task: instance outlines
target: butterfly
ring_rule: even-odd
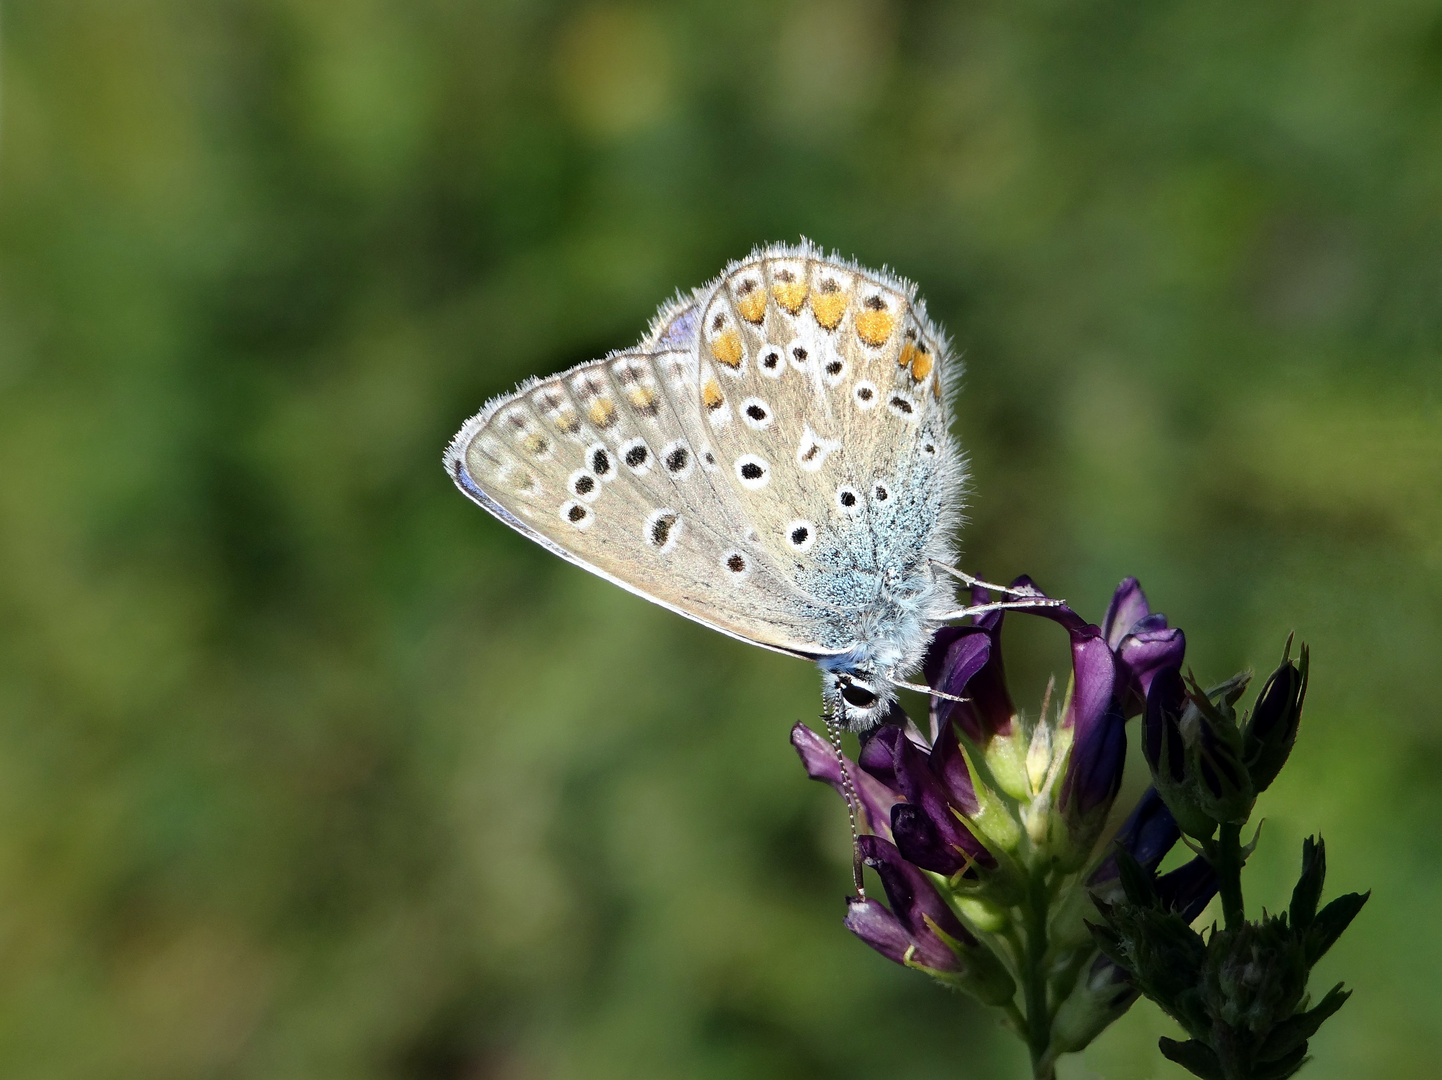
[[[638,595],[732,637],[819,664],[828,711],[853,731],[869,731],[889,716],[897,688],[920,666],[933,634],[945,622],[980,609],[956,607],[956,581],[985,586],[952,566],[967,469],[951,432],[951,396],[962,368],[911,284],[888,273],[868,270],[805,243],[760,248],[699,289],[662,306],[639,345],[521,385],[468,420],[446,449],[444,465],[462,492],[502,521],[554,553]]]

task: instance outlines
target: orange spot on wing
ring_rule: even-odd
[[[838,289],[827,291],[824,287],[811,295],[810,301],[813,312],[819,324],[827,330],[833,330],[838,325],[847,306],[847,296]]]
[[[708,411],[714,411],[720,408],[725,400],[719,386],[714,379],[707,381],[702,390],[702,400]]]
[[[749,322],[759,325],[764,319],[766,300],[765,291],[754,281],[743,281],[736,289],[736,308],[740,315]]]
[[[653,390],[643,386],[637,386],[627,391],[627,396],[632,405],[640,412],[646,415],[653,415],[657,410],[657,396]]]
[[[912,378],[918,383],[922,382],[932,373],[934,366],[934,361],[929,353],[917,350],[915,355],[910,364]]]
[[[735,370],[739,370],[744,353],[739,334],[733,329],[720,336],[711,343],[711,351],[717,361]]]
[[[884,344],[890,337],[895,326],[895,318],[889,311],[863,310],[856,315],[854,322],[858,337],[867,344],[874,347]]]
[[[910,341],[906,341],[898,357],[897,362],[899,367],[904,369],[909,367],[917,352],[915,344]]]
[[[588,412],[591,421],[598,427],[603,429],[608,428],[616,421],[616,410],[612,401],[604,397],[597,397],[590,406]]]
[[[790,314],[796,314],[806,300],[808,289],[807,283],[796,275],[788,273],[788,277],[784,278],[778,275],[773,282],[772,293],[780,306]]]

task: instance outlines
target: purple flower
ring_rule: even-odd
[[[979,805],[953,729],[933,749],[895,724],[882,725],[863,745],[859,765],[844,757],[839,761],[835,746],[799,722],[792,728],[792,741],[810,777],[830,784],[844,798],[848,797],[841,764],[843,760],[858,803],[858,829],[895,842],[917,866],[949,875],[961,872],[974,877],[976,866],[995,867],[995,859],[959,818],[975,813]]]
[[[922,669],[929,686],[955,697],[967,697],[964,703],[935,697],[931,698],[930,715],[933,739],[953,721],[975,744],[984,745],[993,735],[1005,735],[1011,732],[1016,711],[1006,685],[999,640],[1003,613],[998,611],[980,619],[976,625],[943,627],[934,637]]]
[[[845,926],[878,952],[899,963],[913,963],[935,971],[959,971],[962,962],[941,934],[963,946],[977,947],[979,941],[963,926],[924,873],[903,857],[896,847],[878,836],[863,836],[858,839],[860,854],[881,880],[890,908],[873,899],[850,898]]]
[[[922,868],[950,876],[959,873],[974,877],[976,865],[992,868],[997,862],[962,820],[975,815],[980,806],[953,727],[947,726],[933,748],[919,745],[896,725],[884,725],[871,736],[860,755],[861,768],[900,794],[903,799],[892,806],[890,824],[894,841],[904,856]]]
[[[1087,879],[1087,885],[1098,900],[1109,902],[1121,898],[1116,850],[1124,850],[1151,875],[1180,838],[1181,832],[1174,817],[1154,786],[1146,791],[1112,841],[1113,850]],[[1189,921],[1196,917],[1216,893],[1218,886],[1216,874],[1205,859],[1199,857],[1158,878],[1156,888],[1163,905],[1179,912]]]
[[[1145,869],[1154,870],[1180,837],[1180,831],[1170,811],[1154,787],[1149,787],[1113,839],[1113,846],[1127,850]],[[1116,879],[1118,875],[1116,856],[1113,851],[1088,878],[1088,884],[1094,887]]]
[[[832,744],[798,721],[792,729],[791,740],[809,776],[830,785],[845,799],[849,797],[843,780],[841,761],[845,762],[846,773],[859,802],[857,826],[861,831],[874,833],[887,839],[891,838],[890,824],[892,808],[900,799],[900,795],[890,787],[867,774],[848,758],[840,757]]]
[[[1016,986],[996,956],[965,928],[926,875],[903,856],[897,848],[878,836],[862,836],[857,840],[861,856],[880,878],[890,908],[873,898],[849,897],[845,926],[875,950],[895,962],[922,969],[936,977],[969,990],[984,1002],[997,1004],[1009,1001]]]
[[[1094,626],[1071,630],[1074,678],[1072,698],[1061,727],[1073,729],[1074,736],[1071,754],[1058,803],[1073,826],[1101,822],[1120,787],[1126,747],[1125,721],[1117,695],[1117,661],[1111,649]]]
[[[1102,624],[1102,635],[1116,654],[1122,679],[1121,696],[1125,716],[1129,717],[1141,714],[1153,678],[1157,672],[1166,667],[1180,668],[1185,654],[1185,636],[1179,628],[1168,628],[1165,614],[1151,613],[1145,595],[1137,579],[1130,577],[1119,583]]]

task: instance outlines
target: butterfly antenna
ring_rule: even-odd
[[[851,832],[853,853],[853,880],[859,899],[866,900],[863,872],[863,862],[859,847],[858,814],[859,798],[854,787],[841,742],[841,724],[836,716],[832,701],[824,704],[821,718],[825,724],[838,763]]]
[[[981,588],[992,592],[1014,597],[1023,598],[1030,597],[1041,598],[1042,594],[1033,586],[1006,586],[984,581],[946,563],[933,559],[932,565],[955,577],[971,588]]]
[[[968,703],[971,699],[953,695],[937,690],[925,685],[892,679],[893,685],[915,691],[945,700],[960,703]]]

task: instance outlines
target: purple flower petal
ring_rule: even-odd
[[[1177,784],[1183,779],[1185,764],[1185,750],[1178,722],[1186,702],[1186,686],[1177,668],[1165,668],[1156,673],[1148,693],[1143,724],[1143,753],[1155,775],[1162,767],[1163,749],[1165,744],[1168,772],[1166,778]]]
[[[1125,849],[1143,866],[1149,870],[1154,870],[1180,837],[1180,831],[1170,811],[1154,788],[1149,787],[1118,831],[1113,841],[1113,846]],[[1088,884],[1094,886],[1116,879],[1118,874],[1115,854],[1110,854],[1088,879]]]
[[[1002,612],[994,612],[997,618],[992,626],[943,627],[933,639],[923,670],[929,685],[950,695],[969,698],[965,703],[933,697],[930,703],[931,724],[934,737],[952,722],[959,724],[968,737],[977,743],[984,743],[993,735],[1010,733],[1015,709],[1006,686],[999,639]]]
[[[956,798],[932,768],[930,757],[898,728],[886,724],[867,743],[861,756],[862,767],[873,777],[901,794],[906,801],[891,808],[891,828],[898,845],[918,864],[939,873],[953,874],[975,863],[990,867],[995,865],[995,859],[957,817],[975,812],[979,808],[968,778],[964,788],[953,773],[951,780],[957,784]],[[895,834],[900,820],[904,835]],[[898,819],[898,808],[907,805]]]
[[[861,817],[857,824],[859,829],[867,830],[889,838],[892,806],[899,801],[899,794],[845,758],[852,787],[860,804]],[[830,785],[845,799],[846,795],[836,751],[831,743],[804,725],[797,723],[792,730],[792,744],[796,749],[809,776]]]
[[[1133,632],[1133,627],[1150,613],[1148,601],[1136,577],[1128,577],[1121,582],[1115,591],[1102,624],[1102,635],[1110,647],[1116,649],[1126,635]]]
[[[1167,667],[1180,668],[1184,658],[1186,645],[1184,633],[1178,628],[1162,627],[1134,631],[1123,638],[1117,648],[1117,657],[1126,687],[1123,697],[1125,713],[1128,717],[1141,714],[1145,705],[1146,696],[1157,672]],[[1143,623],[1152,621],[1149,616]]]
[[[976,876],[975,868],[957,848],[943,839],[934,823],[921,807],[905,802],[894,805],[892,810],[891,831],[893,839],[902,855],[910,862],[920,867],[949,877],[959,873],[972,878]]]
[[[889,959],[903,965],[908,951],[913,944],[911,936],[897,918],[878,900],[849,897],[844,925],[864,942]]]
[[[931,750],[928,763],[932,772],[941,782],[951,802],[965,814],[971,816],[980,808],[968,765],[961,747],[956,727],[948,723],[942,729]]]
[[[890,906],[890,925],[881,913],[887,911],[874,901],[853,901],[845,925],[874,948],[898,962],[903,961],[908,946],[915,946],[912,961],[936,970],[955,971],[962,967],[951,947],[935,931],[940,931],[964,946],[975,946],[978,942],[961,923],[924,874],[904,859],[895,846],[877,837],[865,835],[858,842],[862,856],[880,878]],[[902,935],[906,943],[896,952]]]
[[[1120,785],[1126,745],[1124,717],[1114,694],[1117,681],[1116,663],[1111,648],[1094,628],[1072,632],[1072,644],[1074,677],[1071,701],[1062,726],[1073,728],[1074,740],[1059,802],[1061,808],[1073,822],[1100,807],[1109,807]]]
[[[1071,633],[1074,678],[1070,705],[1061,726],[1075,729],[1078,741],[1104,715],[1110,705],[1116,683],[1116,664],[1112,651],[1095,627],[1088,627]]]
[[[894,724],[884,724],[865,736],[858,758],[859,765],[865,772],[890,789],[899,793],[903,790],[896,774],[896,760],[902,744],[910,741],[902,727]]]

